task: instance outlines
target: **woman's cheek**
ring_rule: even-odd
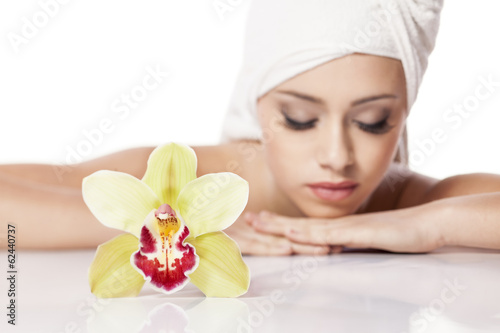
[[[298,165],[299,156],[296,146],[285,137],[280,135],[266,143],[266,157],[268,165],[276,181],[281,187],[285,187],[290,184],[291,181],[296,178],[295,171]]]

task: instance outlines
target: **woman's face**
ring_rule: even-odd
[[[315,217],[336,217],[354,213],[378,186],[397,152],[398,141],[403,130],[406,117],[406,89],[403,69],[400,60],[370,55],[354,54],[333,60],[294,77],[271,90],[260,98],[257,105],[259,121],[264,133],[263,142],[266,159],[277,186],[305,215]],[[354,189],[334,189],[335,182],[352,181],[358,184]]]

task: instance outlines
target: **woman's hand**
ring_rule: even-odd
[[[318,255],[325,255],[330,253],[332,249],[329,245],[318,245],[295,243],[288,239],[282,235],[276,235],[258,231],[250,225],[250,222],[255,220],[256,213],[246,213],[230,227],[224,231],[233,239],[237,242],[243,254],[252,255],[290,255],[295,254]],[[337,251],[341,250],[340,247]]]
[[[302,244],[306,246],[333,246],[337,247],[342,246],[358,248],[369,248],[385,250],[393,252],[413,253],[428,252],[438,248],[444,244],[439,226],[439,214],[430,202],[429,204],[397,210],[346,216],[337,218],[291,218],[263,211],[259,214],[254,214],[248,219],[248,223],[257,232],[268,236],[285,237],[293,244]]]

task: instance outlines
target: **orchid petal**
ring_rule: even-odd
[[[186,185],[179,195],[178,201],[179,209],[181,215],[190,231],[190,237],[196,237],[203,234],[223,230],[232,224],[244,210],[247,203],[249,191],[248,182],[242,178],[232,173],[226,172],[221,173],[207,174],[196,179]]]
[[[188,275],[197,268],[199,260],[194,248],[191,244],[183,243],[189,233],[189,229],[178,219],[178,224],[173,227],[169,226],[166,232],[162,234],[162,229],[158,225],[158,220],[152,211],[146,219],[141,231],[140,242],[140,248],[130,258],[131,263],[144,278],[151,283],[152,287],[157,290],[168,294],[172,293],[180,289],[189,282]]]
[[[134,236],[139,237],[142,224],[145,218],[151,210],[158,207],[160,203],[152,190],[145,184],[136,178],[128,174],[114,171],[100,170],[83,179],[82,189],[83,199],[95,217],[103,224],[109,227],[119,229],[133,234]]]
[[[197,159],[193,149],[187,146],[173,143],[169,143],[155,149],[150,155],[146,172],[142,180],[154,191],[162,203],[168,203],[175,210],[177,210],[177,198],[182,188],[188,183],[196,178]]]
[[[89,269],[88,277],[92,293],[98,297],[102,298],[115,297],[129,297],[138,295],[145,281],[143,277],[134,269],[130,263],[130,256],[138,247],[138,239],[134,236],[130,234],[122,234],[99,246],[97,250],[93,261]]]
[[[250,279],[250,273],[248,268],[242,258],[240,250],[236,242],[223,232],[215,232],[202,235],[189,241],[195,248],[200,261],[198,267],[190,276],[191,282],[197,286],[206,296],[213,297],[236,297],[246,293],[249,287]]]

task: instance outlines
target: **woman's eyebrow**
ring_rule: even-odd
[[[289,90],[278,90],[277,93],[287,94],[307,101],[322,105],[327,104],[320,98]],[[354,106],[373,101],[386,98],[398,98],[398,96],[391,94],[379,94],[381,95],[368,96],[351,102],[351,106]]]
[[[392,98],[397,99],[398,97],[398,96],[391,94],[380,94],[382,95],[377,95],[366,97],[356,100],[351,103],[351,106],[355,106],[361,104],[377,100],[387,98]]]
[[[304,100],[318,104],[324,105],[326,104],[322,99],[308,95],[300,93],[295,91],[287,90],[278,90],[277,93],[287,94]]]

